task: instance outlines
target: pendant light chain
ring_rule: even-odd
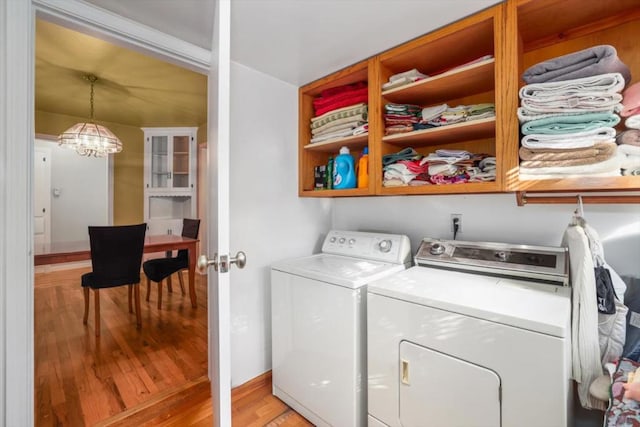
[[[97,77],[94,75],[87,75],[86,74],[85,79],[89,81],[91,86],[90,89],[90,119],[91,123],[94,123],[94,84],[97,80]]]

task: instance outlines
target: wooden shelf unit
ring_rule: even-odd
[[[377,195],[450,194],[498,192],[625,191],[640,190],[640,177],[594,177],[542,180],[520,180],[518,176],[520,136],[516,111],[519,105],[518,90],[525,84],[520,77],[524,70],[539,62],[600,44],[615,45],[619,56],[630,68],[634,83],[640,80],[640,5],[639,0],[617,0],[613,2],[574,0],[509,0],[391,49],[300,88],[299,196],[322,197]],[[406,147],[412,147],[424,155],[441,148],[459,149],[496,156],[496,182],[421,186],[383,187],[382,157]],[[309,122],[313,114],[312,101],[322,90],[363,80],[369,82],[369,134],[312,144]],[[495,103],[496,117],[396,135],[384,135],[383,106],[389,102],[420,105],[424,107],[447,103],[450,107],[488,102]],[[325,163],[329,156],[335,156],[341,146],[348,146],[356,158],[366,145],[369,150],[369,189],[313,191],[313,167]],[[415,68],[429,77],[408,85],[384,91],[380,88],[391,76]],[[463,66],[488,54],[494,57]],[[624,124],[619,124],[618,131],[624,130]]]
[[[299,93],[299,145],[298,149],[299,159],[299,196],[322,197],[361,196],[373,194],[374,182],[370,174],[370,183],[367,189],[314,190],[314,167],[327,164],[329,157],[336,158],[342,146],[348,146],[356,161],[365,147],[369,147],[369,171],[372,171],[371,154],[373,150],[370,143],[372,133],[311,143],[311,119],[314,115],[313,101],[323,90],[367,80],[369,84],[368,91],[369,103],[368,108],[369,126],[371,126],[372,108],[372,92],[375,88],[371,87],[371,74],[375,70],[370,64],[371,60],[365,60],[300,88]]]
[[[514,30],[505,41],[505,45],[517,52],[513,66],[519,73],[505,76],[518,89],[526,83],[520,77],[528,67],[542,61],[598,45],[608,44],[615,47],[620,58],[630,69],[633,80],[628,85],[640,81],[640,50],[636,41],[640,39],[640,2],[636,0],[617,0],[613,2],[606,2],[571,0],[520,0],[507,3],[507,21],[513,21]],[[571,191],[578,192],[628,190],[640,190],[640,177],[623,176],[619,177],[584,177],[580,178],[528,180],[511,179],[507,186],[507,191],[548,192]],[[512,91],[505,102],[517,106],[519,102],[517,91]],[[517,144],[506,156],[512,156],[511,163],[518,162]],[[508,131],[517,138],[519,128],[515,127]],[[624,120],[616,127],[618,131],[624,130]]]
[[[379,88],[394,74],[415,68],[430,77],[405,86],[380,92],[381,108],[388,103],[415,104],[424,108],[445,103],[451,107],[484,103],[496,103],[496,73],[501,60],[500,42],[503,5],[498,5],[380,54],[378,58],[380,80],[377,84]],[[406,147],[412,147],[423,156],[441,149],[461,149],[476,153],[484,153],[498,157],[500,152],[497,146],[500,142],[496,130],[500,123],[500,116],[463,122],[450,125],[404,133],[384,136],[384,119],[381,114],[380,137],[370,142],[375,145],[380,145],[380,157],[375,159],[380,178],[376,182],[376,193],[383,195],[445,194],[485,192],[495,192],[500,190],[502,184],[498,179],[494,182],[392,187],[383,186],[382,156],[397,152]],[[490,59],[481,59],[489,55]]]

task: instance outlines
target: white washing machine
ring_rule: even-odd
[[[401,235],[340,231],[329,231],[324,241],[321,254],[279,262],[271,267],[272,311],[272,368],[273,394],[317,426],[354,427],[365,426],[367,421],[366,328],[366,285],[371,281],[405,269],[412,263],[409,237]]]
[[[564,248],[424,239],[415,257],[416,266],[368,285],[368,425],[401,427],[566,427],[571,425],[571,290],[568,284],[568,256]]]

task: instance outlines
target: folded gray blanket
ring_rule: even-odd
[[[535,161],[552,161],[557,162],[565,160],[588,159],[605,159],[614,155],[618,146],[613,142],[598,142],[593,147],[573,149],[529,149],[525,147],[521,147],[519,151],[520,160]]]
[[[617,144],[624,144],[638,146],[640,147],[640,130],[634,129],[630,129],[620,133],[616,136],[616,140]]]
[[[534,65],[526,70],[523,75],[523,79],[527,84],[566,80],[591,76],[608,73],[621,73],[627,83],[631,81],[631,74],[628,66],[620,60],[614,47],[609,45],[600,45],[544,61]]]

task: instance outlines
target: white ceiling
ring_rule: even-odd
[[[232,8],[232,60],[297,86],[302,85],[487,7],[500,2],[496,0],[230,0]],[[210,50],[215,0],[87,0],[88,2],[187,41]]]

